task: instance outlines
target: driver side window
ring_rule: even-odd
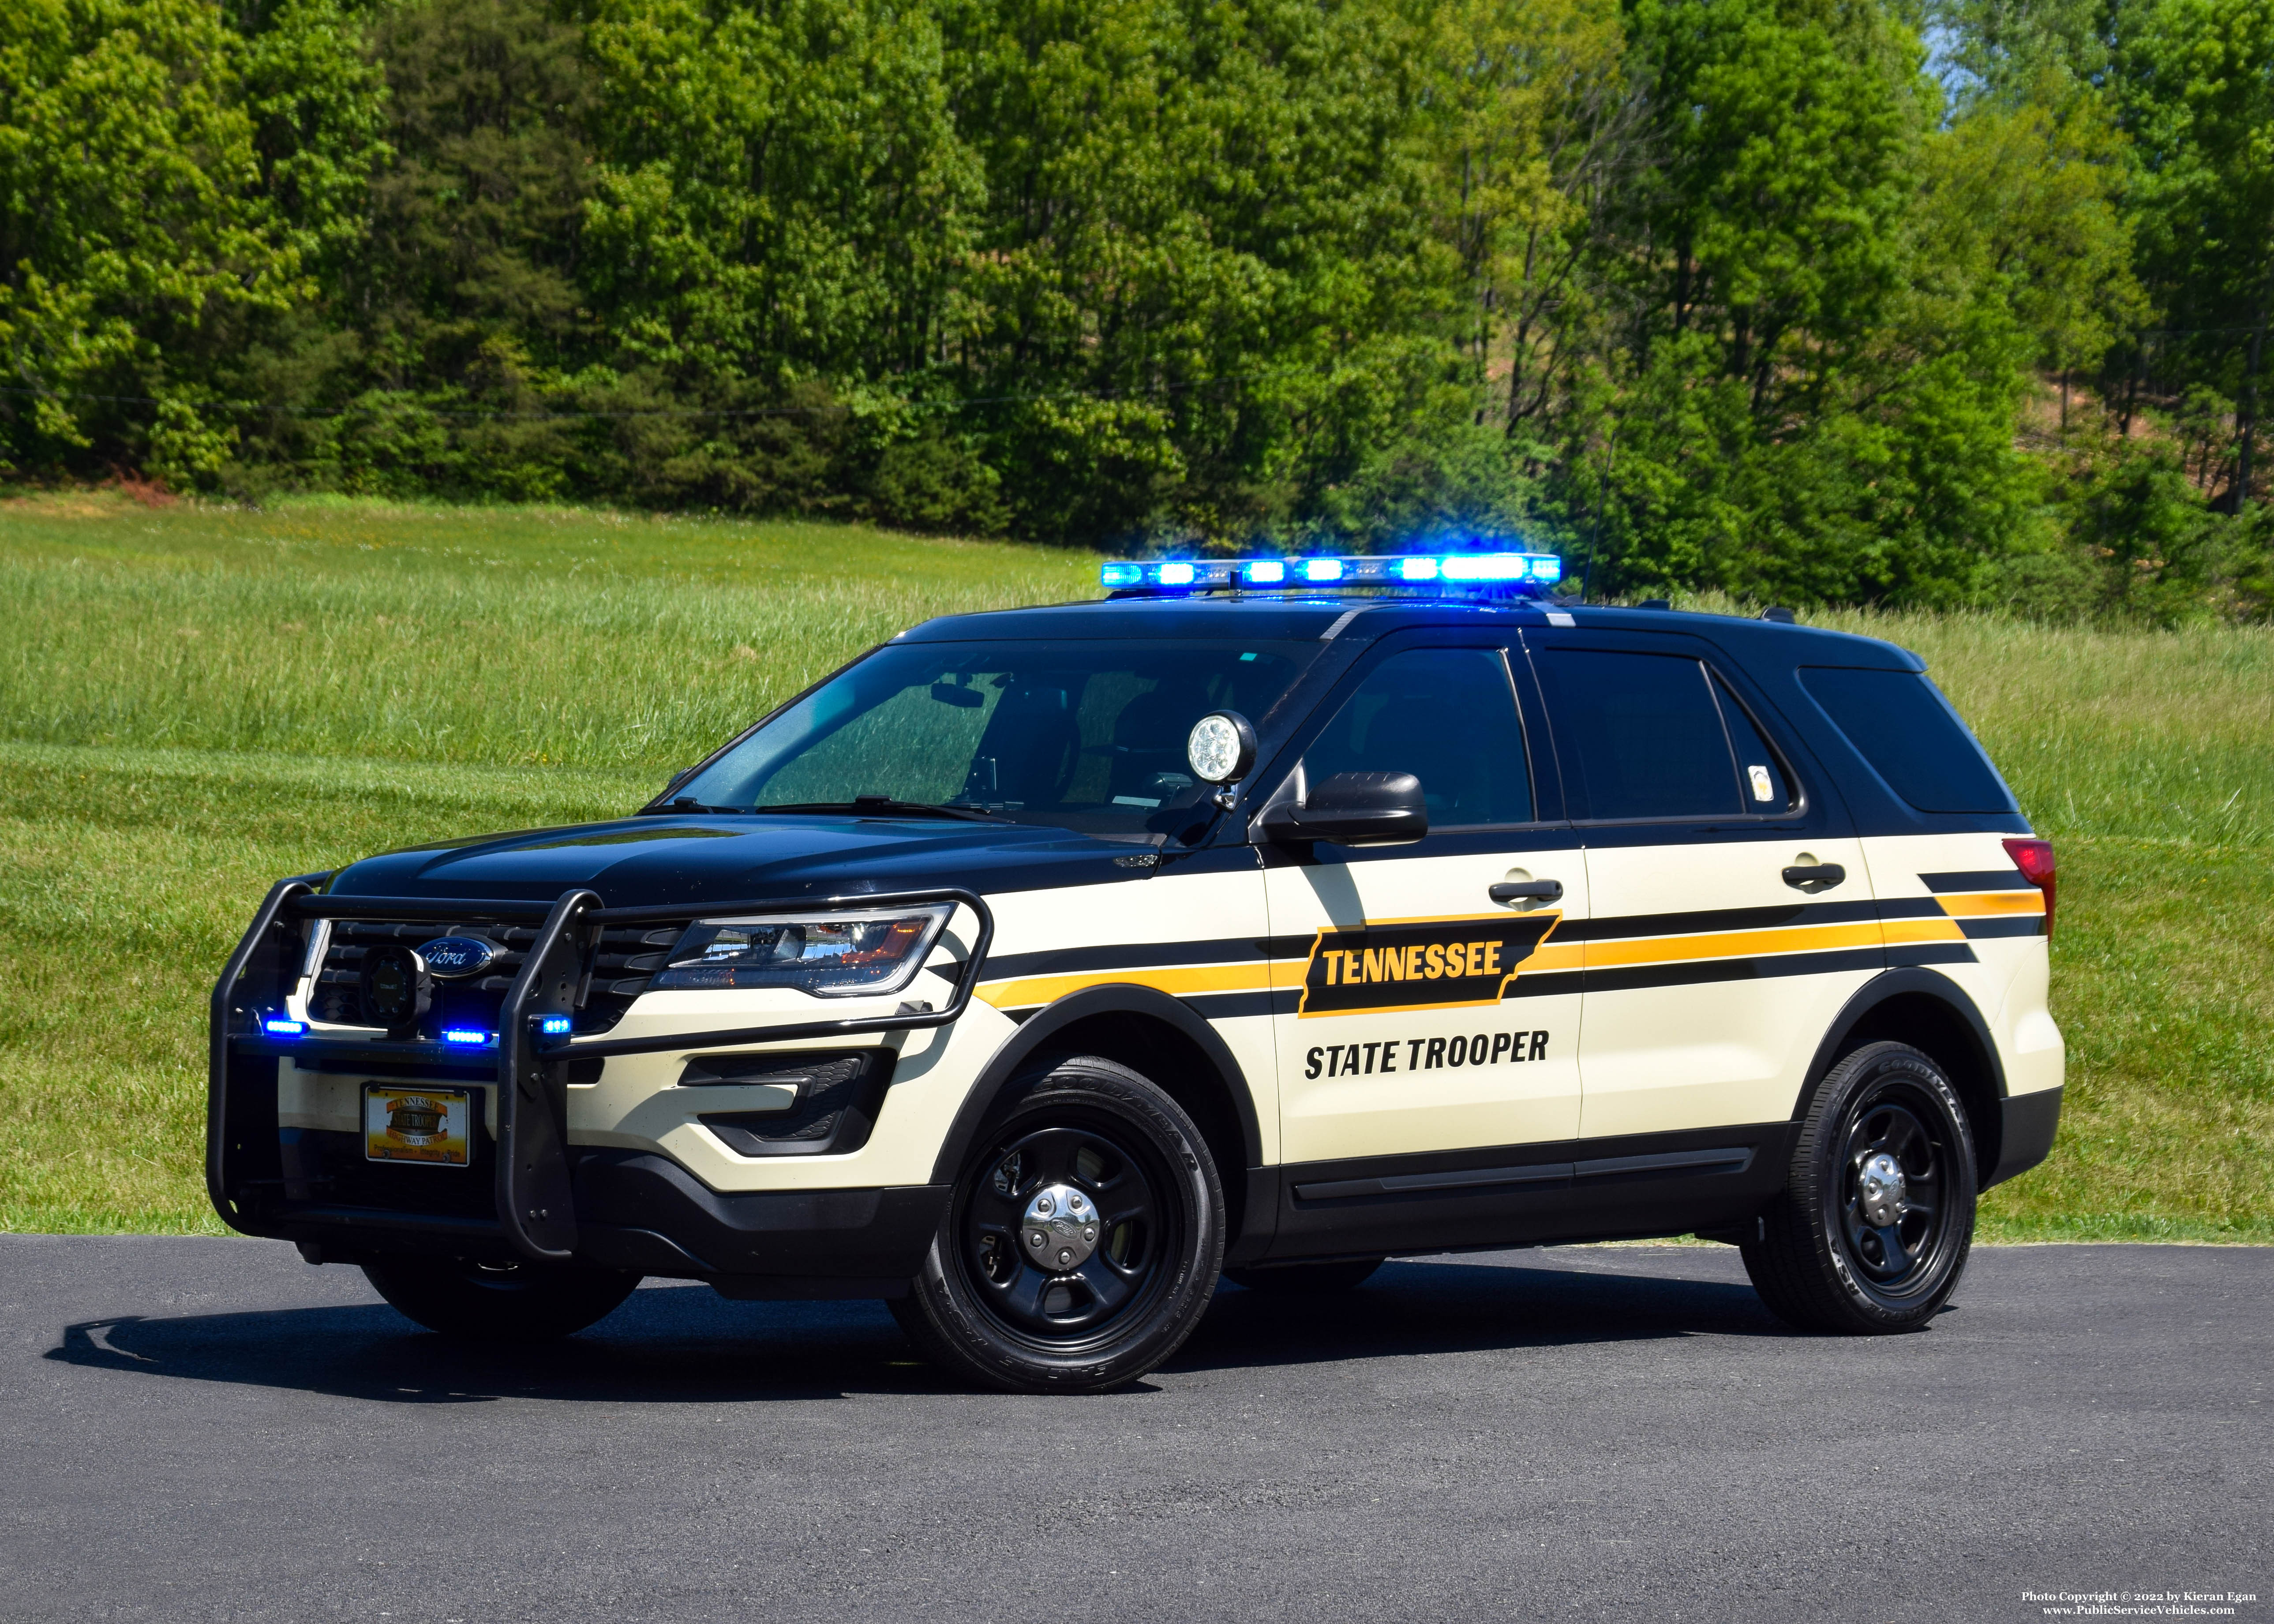
[[[1532,823],[1535,816],[1523,731],[1504,656],[1495,649],[1412,649],[1389,657],[1362,680],[1305,754],[1302,767],[1307,789],[1342,771],[1410,772],[1421,781],[1431,829]]]

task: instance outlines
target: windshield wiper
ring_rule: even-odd
[[[849,802],[817,802],[759,806],[747,809],[753,814],[846,814],[927,816],[965,821],[1006,822],[998,815],[965,805],[907,801],[880,796],[861,796]]]
[[[666,803],[656,810],[665,813],[688,813],[728,815],[740,815],[745,809],[733,807],[711,805],[699,802],[689,797],[681,797]]]

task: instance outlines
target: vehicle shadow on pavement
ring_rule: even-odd
[[[694,1285],[644,1289],[591,1330],[564,1342],[516,1348],[463,1346],[423,1331],[382,1304],[164,1317],[124,1316],[72,1324],[48,1360],[119,1372],[292,1389],[395,1404],[479,1403],[507,1397],[576,1402],[714,1402],[832,1398],[855,1393],[953,1391],[958,1387],[919,1362],[882,1304],[865,1302],[734,1303]],[[1419,1262],[1389,1264],[1360,1289],[1323,1298],[1293,1298],[1226,1286],[1168,1372],[1716,1335],[1783,1335],[1747,1286],[1646,1274]]]
[[[1392,1261],[1356,1290],[1308,1297],[1223,1287],[1199,1329],[1164,1369],[1170,1372],[1605,1342],[1650,1342],[1701,1335],[1788,1337],[1793,1334],[1770,1315],[1749,1284],[1597,1269]]]

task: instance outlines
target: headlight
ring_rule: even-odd
[[[880,995],[902,989],[921,968],[953,910],[952,903],[869,914],[838,912],[697,921],[682,935],[651,985],[651,990],[788,988],[819,996]]]

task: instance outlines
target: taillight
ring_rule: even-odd
[[[2049,937],[2052,931],[2057,888],[2057,870],[2052,844],[2044,838],[2007,838],[2001,843],[2025,878],[2043,893],[2045,914],[2043,934]]]

